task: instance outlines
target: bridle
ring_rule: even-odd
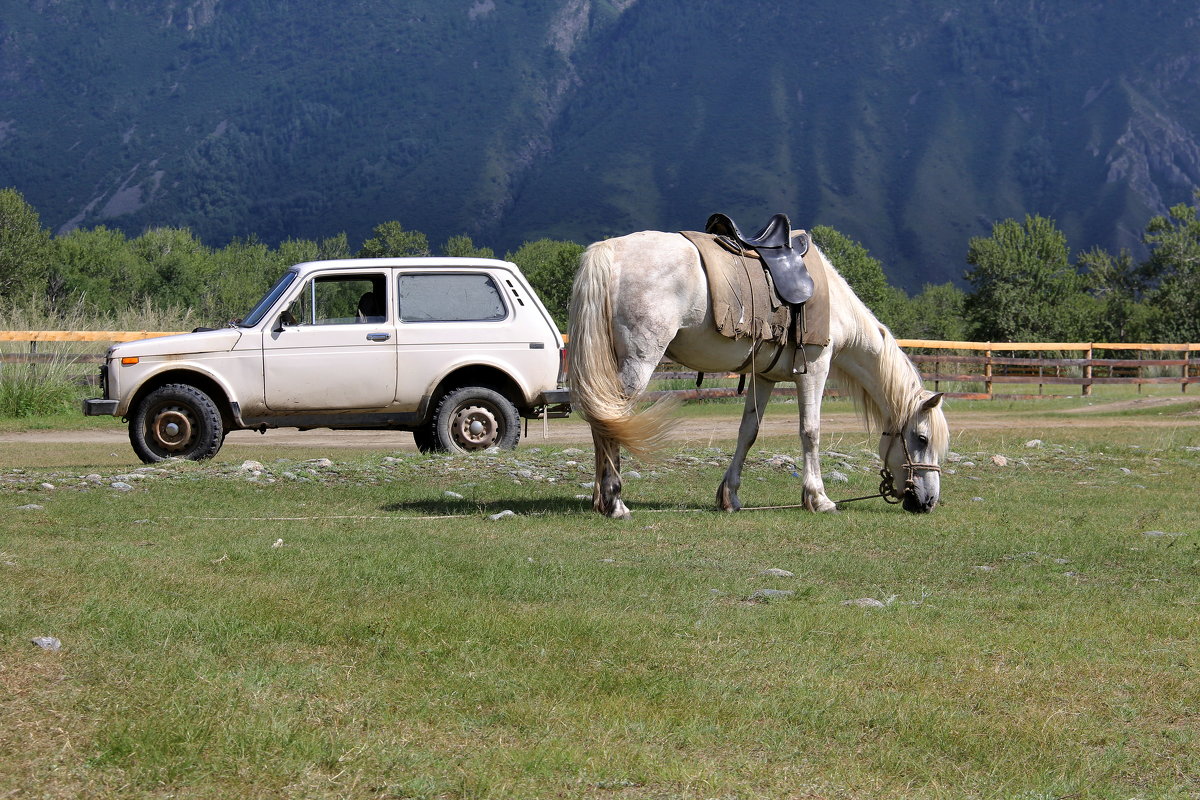
[[[883,457],[883,464],[880,471],[881,481],[877,494],[837,501],[836,505],[880,497],[890,504],[900,503],[906,494],[915,491],[915,475],[918,470],[941,473],[940,464],[914,461],[902,430],[894,433],[885,431],[880,434],[889,438],[889,443]],[[898,492],[895,486],[894,477],[888,466],[889,456],[898,438],[903,449],[905,460],[903,466],[906,471],[906,475],[903,492]]]
[[[918,470],[929,472],[941,472],[940,464],[914,461],[902,430],[894,433],[885,431],[880,435],[889,437],[890,441],[884,455],[881,473],[880,496],[887,502],[892,504],[899,503],[905,495],[915,490],[915,483],[914,476]],[[907,472],[903,492],[897,492],[894,483],[894,478],[888,467],[888,463],[891,451],[897,439],[901,442],[905,459],[903,466]]]

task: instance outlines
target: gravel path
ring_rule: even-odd
[[[974,409],[958,412],[951,405],[947,415],[952,431],[1012,428],[1092,428],[1109,426],[1113,423],[1102,416],[1102,412],[1177,403],[1190,397],[1154,397],[1031,415],[1018,415],[1011,412],[991,413]],[[267,444],[286,447],[415,450],[411,434],[392,431],[349,431],[277,429],[261,434],[250,431],[234,431],[227,437],[226,446]],[[108,429],[36,431],[0,433],[0,444],[78,444],[89,443],[128,447],[127,433],[123,426]],[[738,419],[732,409],[728,417],[680,419],[671,434],[671,439],[684,442],[728,441],[736,437]],[[573,419],[550,421],[548,438],[543,440],[541,422],[531,421],[522,445],[591,443],[590,432],[583,420]],[[762,436],[787,436],[797,433],[798,421],[790,409],[773,409],[763,421]],[[822,433],[860,433],[864,429],[853,412],[834,412],[823,415]],[[1200,427],[1200,413],[1140,417],[1136,424],[1145,427]]]

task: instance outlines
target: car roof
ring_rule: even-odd
[[[332,269],[347,270],[371,268],[415,267],[424,268],[501,268],[513,271],[515,265],[509,262],[496,259],[459,257],[428,257],[417,257],[355,258],[304,262],[294,265],[292,269],[300,271],[308,271],[316,269]]]

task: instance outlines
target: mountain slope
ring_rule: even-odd
[[[1037,212],[1055,218],[1075,248],[1136,246],[1148,217],[1188,198],[1200,172],[1200,14],[1190,2],[1072,4],[1002,0],[967,8],[947,0],[879,4],[856,0],[794,4],[750,0],[686,3],[681,0],[411,0],[400,5],[373,0],[335,5],[306,0],[141,0],[105,5],[29,0],[9,3],[0,23],[0,184],[18,187],[51,227],[181,225],[217,244],[238,236],[319,238],[345,230],[357,242],[378,222],[394,218],[439,242],[463,232],[501,251],[542,235],[585,241],[633,230],[697,228],[712,211],[726,211],[751,227],[774,211],[787,211],[797,225],[829,224],[864,243],[907,289],[960,276],[968,238],[987,234],[994,220]]]

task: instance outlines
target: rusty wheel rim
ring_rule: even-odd
[[[195,436],[195,426],[191,415],[186,409],[175,406],[165,406],[156,411],[147,429],[154,444],[168,452],[178,452],[186,449]]]
[[[451,434],[455,444],[465,450],[474,450],[485,449],[495,444],[500,439],[500,424],[492,409],[479,405],[468,405],[457,410],[451,420]]]

